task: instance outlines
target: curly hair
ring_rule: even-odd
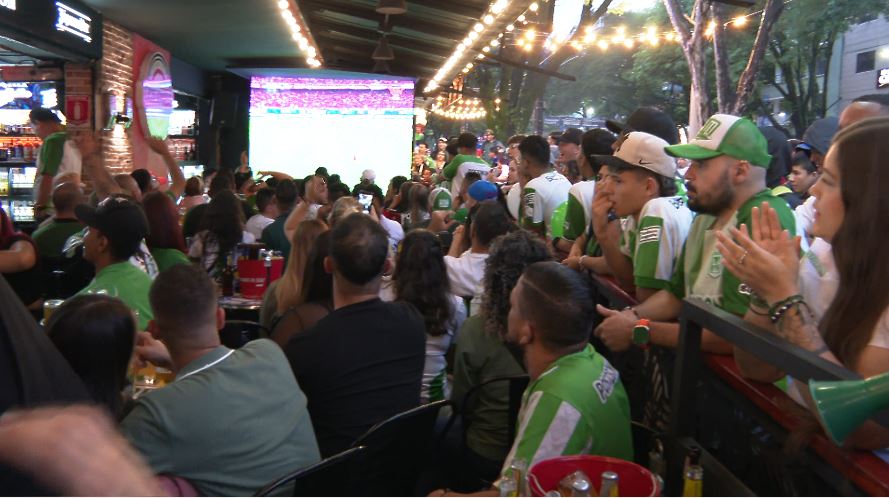
[[[413,304],[424,318],[427,334],[434,337],[447,333],[449,322],[454,312],[446,266],[444,262],[444,252],[440,241],[436,235],[424,229],[418,229],[408,233],[403,242],[397,258],[393,279],[397,299]]]
[[[484,291],[482,298],[481,313],[484,318],[484,325],[487,332],[502,338],[506,336],[507,321],[510,305],[510,294],[527,266],[537,262],[551,260],[551,255],[545,243],[531,233],[524,230],[517,230],[494,240],[490,248],[483,279]]]

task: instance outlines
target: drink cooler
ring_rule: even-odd
[[[528,479],[531,496],[542,497],[549,491],[558,490],[559,481],[570,474],[578,470],[583,471],[590,479],[591,488],[597,491],[601,488],[601,476],[604,471],[611,471],[617,473],[619,480],[619,496],[660,496],[661,491],[657,479],[650,471],[639,465],[634,463],[615,458],[599,456],[580,455],[558,457],[538,462],[529,470]]]
[[[261,299],[269,285],[276,280],[281,277],[284,267],[284,258],[272,258],[271,263],[270,272],[267,272],[267,268],[264,260],[254,260],[242,259],[238,261],[237,265],[240,287],[240,292],[242,297],[250,299]]]

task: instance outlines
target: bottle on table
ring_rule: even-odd
[[[691,449],[687,458],[684,470],[683,492],[683,496],[692,497],[699,497],[703,496],[703,468],[700,463],[701,457],[701,449],[696,447]]]
[[[226,257],[226,263],[220,275],[221,280],[222,294],[225,297],[229,297],[234,295],[234,270],[231,253]]]

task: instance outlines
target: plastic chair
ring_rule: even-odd
[[[240,348],[248,343],[261,337],[263,332],[267,338],[269,334],[267,329],[257,322],[245,320],[227,320],[224,326],[219,332],[221,343],[227,347],[234,349]]]
[[[508,388],[509,392],[507,409],[508,415],[508,442],[511,445],[516,435],[516,426],[519,413],[524,392],[530,380],[527,374],[521,375],[495,377],[485,380],[469,389],[462,399],[460,406],[460,413],[463,431],[464,448],[466,445],[466,435],[470,422],[466,417],[473,399],[483,387],[486,387],[494,383],[504,382],[508,382]]]
[[[277,494],[278,490],[287,485],[292,485],[292,496],[358,496],[361,492],[360,483],[355,480],[353,471],[359,467],[357,461],[368,449],[363,446],[354,447],[309,466],[295,471],[271,482],[259,490],[254,496],[262,497]]]
[[[442,400],[417,407],[395,415],[375,425],[354,443],[353,447],[364,446],[368,447],[368,452],[362,456],[360,468],[353,474],[362,486],[351,495],[359,494],[365,496],[415,496],[419,476],[423,467],[427,463],[434,447],[439,443],[440,436],[435,434],[435,424],[441,409],[454,404],[448,400]]]

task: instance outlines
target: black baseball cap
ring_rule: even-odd
[[[478,142],[478,138],[474,134],[470,133],[462,133],[457,140],[457,146],[460,147],[474,149],[477,147]]]
[[[126,198],[113,196],[105,199],[95,208],[86,204],[81,204],[75,207],[75,214],[77,218],[88,226],[100,230],[105,237],[116,242],[137,247],[141,240],[149,234],[148,222],[140,205]]]
[[[621,123],[613,120],[606,120],[606,127],[611,131],[619,135],[633,131],[639,131],[651,134],[661,138],[671,144],[679,144],[679,138],[678,130],[672,118],[666,113],[654,107],[642,107],[635,110],[629,117],[625,123]]]
[[[568,128],[556,139],[560,145],[563,142],[577,144],[579,147],[582,143],[583,132],[579,129],[575,128]]]

